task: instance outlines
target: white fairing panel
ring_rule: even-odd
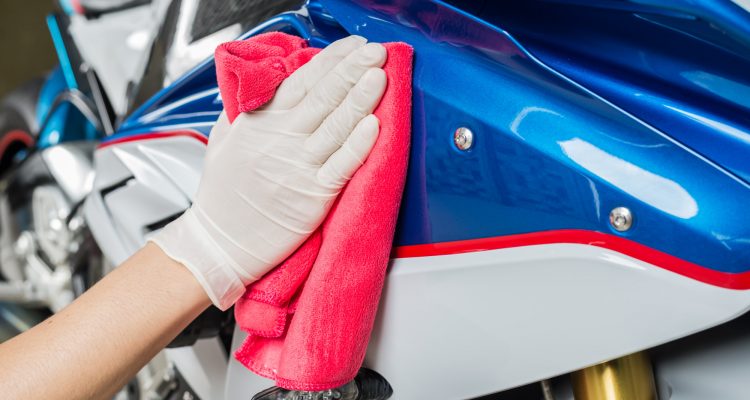
[[[378,320],[370,344],[366,364],[384,375],[392,383],[397,399],[465,399],[506,389],[560,374],[676,339],[731,319],[745,312],[750,304],[750,292],[724,289],[710,286],[606,249],[580,244],[552,244],[453,255],[395,260],[389,275]]]
[[[177,368],[191,387],[201,399],[222,399],[226,377],[227,355],[218,338],[199,339],[194,345],[176,348],[165,349],[166,356]]]
[[[95,152],[94,160],[96,176],[92,191],[84,205],[84,214],[95,237],[104,254],[116,266],[141,247],[160,221],[176,216],[188,208],[197,189],[205,153],[205,144],[184,135],[163,138],[123,143],[100,149]]]
[[[224,400],[248,400],[252,395],[272,386],[274,386],[274,382],[269,379],[261,377],[251,372],[232,356],[228,366],[227,377]],[[232,341],[232,354],[238,349],[247,336],[247,334],[243,332],[236,325]]]
[[[70,33],[75,38],[77,47],[86,61],[96,70],[115,112],[122,116],[127,110],[128,86],[132,81],[137,83],[145,67],[151,44],[165,9],[161,4],[169,2],[159,1],[160,6],[145,5],[103,15],[99,18],[91,20],[79,15],[71,15]]]
[[[579,244],[552,244],[453,255],[393,260],[365,364],[383,374],[394,387],[394,399],[405,400],[434,399],[465,399],[500,391],[564,373],[676,339],[721,323],[745,312],[750,304],[750,292],[717,288],[673,273],[607,249]],[[270,381],[255,377],[234,360],[229,367],[226,400],[241,399],[270,385]],[[236,330],[232,348],[238,347],[244,334]]]

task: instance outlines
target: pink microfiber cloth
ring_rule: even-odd
[[[412,48],[404,43],[386,43],[387,60],[383,68],[388,78],[387,88],[374,114],[380,119],[380,133],[372,152],[344,189],[321,227],[293,254],[278,267],[250,286],[234,308],[237,324],[250,335],[234,356],[254,373],[275,380],[278,386],[288,389],[316,391],[341,386],[354,378],[364,358],[386,273],[407,167],[410,137]],[[261,106],[272,98],[279,83],[321,50],[308,47],[302,38],[275,32],[221,45],[216,52],[217,79],[228,118],[232,121],[241,112],[248,112]]]

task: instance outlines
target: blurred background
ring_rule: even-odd
[[[56,62],[55,52],[46,25],[45,16],[55,8],[52,0],[19,1],[15,0],[0,0],[0,54],[4,55],[0,64],[0,98],[15,88],[31,79],[42,76],[51,70]],[[4,341],[46,317],[49,313],[39,310],[26,309],[15,305],[0,302],[0,342]]]
[[[42,75],[49,71],[55,63],[55,55],[50,37],[46,27],[45,16],[55,7],[51,0],[18,1],[14,0],[0,0],[0,54],[4,55],[3,60],[0,64],[0,97],[4,95],[17,86],[31,79]]]

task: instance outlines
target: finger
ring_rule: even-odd
[[[209,135],[209,145],[216,146],[227,136],[230,129],[231,125],[226,114],[226,110],[222,110],[222,111],[216,122],[212,128]]]
[[[340,62],[319,81],[295,108],[298,118],[298,128],[302,131],[313,132],[334,109],[344,100],[351,89],[370,68],[382,66],[386,58],[386,50],[382,45],[375,43],[369,43],[349,55]]]
[[[345,99],[323,122],[318,128],[306,141],[305,145],[308,150],[317,157],[321,163],[326,160],[345,143],[346,139],[362,119],[373,112],[380,100],[386,86],[386,74],[381,68],[371,68],[362,77],[348,94]]]
[[[364,162],[367,158],[375,143],[378,136],[379,128],[379,123],[378,118],[371,114],[361,120],[343,145],[335,152],[330,157],[321,167],[317,173],[318,181],[328,187],[332,187],[341,188],[348,182],[357,170]]]
[[[360,36],[353,35],[339,40],[331,44],[324,49],[282,82],[272,100],[265,108],[282,110],[291,108],[297,105],[304,97],[325,74],[335,67],[339,62],[352,52],[365,45],[366,39]]]

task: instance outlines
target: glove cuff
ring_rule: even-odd
[[[230,262],[203,227],[191,207],[177,220],[170,223],[155,235],[148,239],[157,245],[171,258],[181,263],[192,273],[203,288],[214,305],[221,310],[225,310],[229,308],[241,297],[245,290],[245,286],[235,271]]]

